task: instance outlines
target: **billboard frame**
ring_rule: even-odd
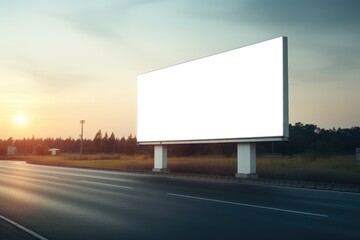
[[[252,137],[248,138],[231,138],[209,139],[199,139],[177,140],[172,140],[150,141],[137,141],[138,145],[162,145],[185,144],[190,144],[213,143],[250,143],[263,142],[284,141],[288,141],[289,133],[289,104],[288,95],[289,97],[288,88],[288,42],[287,37],[282,36],[282,44],[282,65],[283,69],[282,76],[282,83],[283,91],[282,95],[283,99],[282,104],[283,102],[283,135],[281,136]],[[207,57],[215,56],[222,53],[218,53]],[[169,68],[180,64],[175,64],[177,65],[170,66],[162,69]],[[255,45],[259,43],[248,45],[249,46]],[[273,40],[278,38],[267,40],[268,41]],[[188,61],[189,62],[196,61],[194,60]],[[155,71],[157,71],[162,70],[160,69]],[[262,41],[261,43],[267,41]],[[181,64],[186,64],[186,62]],[[248,46],[244,46],[243,48]],[[203,58],[199,58],[198,60]],[[139,106],[138,109],[139,112]]]

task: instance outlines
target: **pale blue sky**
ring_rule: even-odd
[[[360,126],[360,13],[360,1],[340,0],[172,0],[80,0],[76,1],[22,0],[0,0],[0,138],[16,137],[78,137],[80,128],[79,119],[85,119],[85,137],[92,139],[98,129],[109,133],[114,132],[117,137],[136,133],[136,76],[142,73],[281,36],[287,36],[289,43],[289,66],[290,122],[312,123],[324,128]],[[14,123],[13,118],[18,112],[28,115],[28,123],[22,127]]]

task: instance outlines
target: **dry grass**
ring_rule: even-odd
[[[270,178],[294,180],[308,181],[341,183],[360,184],[360,167],[356,165],[355,156],[335,156],[331,157],[319,157],[315,159],[307,157],[267,158],[257,158],[257,167],[259,175],[264,178]]]
[[[280,179],[310,181],[323,182],[330,182],[354,184],[360,184],[360,167],[356,165],[355,156],[345,156],[323,157],[312,158],[312,157],[260,157],[257,157],[257,172],[260,178]],[[150,171],[153,167],[153,159],[151,156],[135,155],[134,156],[101,154],[91,155],[87,155],[81,160],[78,154],[68,154],[60,156],[42,156],[38,157],[32,156],[16,156],[16,159],[28,161],[34,163],[61,166],[71,166],[102,169],[123,170],[133,170]],[[230,158],[219,156],[202,156],[200,157],[171,157],[168,161],[168,166],[172,172],[230,176],[234,176],[236,169],[236,158]]]
[[[153,166],[152,158],[141,155],[137,155],[131,156],[116,154],[118,155],[103,154],[85,155],[83,159],[80,158],[79,154],[65,154],[60,156],[37,156],[39,157],[30,156],[27,158],[24,157],[20,160],[25,160],[31,163],[49,165],[57,166],[80,167],[101,169],[114,170],[152,170]]]
[[[196,157],[177,157],[169,158],[168,163],[168,167],[171,171],[175,172],[188,173],[202,174],[215,175],[234,176],[236,172],[237,167],[235,158],[230,158],[219,156],[200,156]]]

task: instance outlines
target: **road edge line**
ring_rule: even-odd
[[[80,182],[92,184],[106,186],[110,187],[114,187],[126,189],[134,189],[133,187],[125,186],[121,185],[111,184],[104,183],[91,181],[83,180],[79,180]]]
[[[16,222],[1,215],[0,214],[0,219],[2,219],[14,226],[20,229],[34,237],[41,240],[48,240],[48,239],[33,231],[23,226]]]
[[[277,211],[293,213],[297,214],[308,215],[312,216],[328,218],[328,215],[315,213],[306,212],[294,210],[277,208],[273,207],[269,207],[265,206],[257,205],[242,203],[227,201],[215,199],[199,197],[187,195],[178,194],[174,193],[168,193],[168,195],[178,197],[193,199],[206,201],[211,202],[223,203],[227,204],[234,205],[249,207],[263,209]]]

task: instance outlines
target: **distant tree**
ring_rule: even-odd
[[[118,147],[118,152],[121,153],[125,153],[126,144],[126,140],[125,137],[123,137],[119,140]]]
[[[125,149],[125,153],[131,155],[135,154],[137,150],[137,141],[136,137],[133,137],[131,133],[126,140]]]
[[[320,130],[316,125],[310,124],[305,124],[298,122],[293,127],[290,123],[289,128],[289,147],[293,153],[304,153],[304,152],[313,150],[316,142],[317,140],[317,136],[320,131]],[[276,146],[282,143],[276,143],[275,146]]]
[[[13,146],[15,141],[14,140],[11,136],[10,138],[8,138],[6,142],[7,146]]]
[[[95,141],[100,141],[102,138],[102,132],[100,128],[95,135],[94,139],[92,140]]]
[[[48,152],[48,148],[43,144],[42,143],[38,143],[35,147],[34,152],[35,155],[44,156],[42,155],[46,155],[50,152]]]
[[[95,152],[99,152],[101,151],[102,139],[102,133],[100,128],[96,134],[93,140],[93,148]]]
[[[106,149],[107,147],[107,152],[112,152],[112,153],[116,152],[116,139],[114,134],[113,131],[108,139]]]
[[[6,142],[2,140],[0,140],[0,155],[6,155],[7,151]]]
[[[102,139],[104,142],[107,142],[108,138],[108,135],[106,131]]]
[[[100,151],[104,153],[105,152],[109,152],[107,151],[108,139],[108,135],[106,131],[101,141]]]

